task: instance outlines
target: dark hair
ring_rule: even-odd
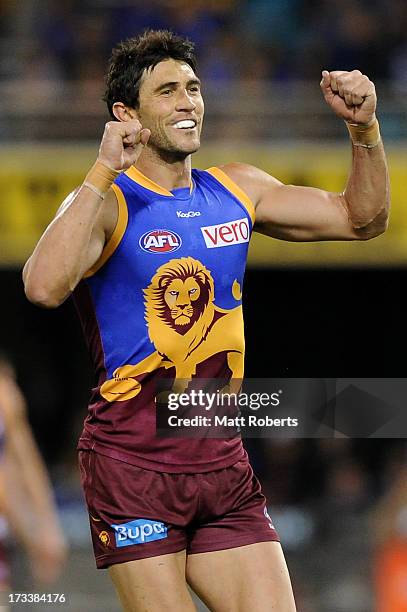
[[[160,62],[167,59],[179,60],[189,64],[196,74],[196,58],[194,54],[194,44],[188,40],[167,30],[147,30],[139,36],[122,41],[114,48],[109,62],[106,83],[106,90],[103,99],[107,104],[110,115],[115,119],[112,109],[114,103],[119,101],[133,108],[137,108],[139,104],[139,93],[141,77],[146,69],[153,68]]]

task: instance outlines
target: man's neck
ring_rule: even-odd
[[[142,173],[156,183],[169,191],[179,188],[190,187],[191,181],[191,155],[188,155],[185,159],[176,161],[166,160],[147,147],[145,147],[142,153],[134,166]]]

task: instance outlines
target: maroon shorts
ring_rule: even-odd
[[[265,541],[280,541],[267,513],[265,497],[247,459],[241,460],[229,467],[206,473],[192,474],[162,473],[144,469],[91,451],[79,451],[81,478],[89,513],[90,526],[97,568],[105,568],[112,564],[177,552],[186,549],[187,554],[201,553],[232,548]]]

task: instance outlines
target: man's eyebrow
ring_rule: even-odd
[[[196,77],[194,78],[189,80],[187,84],[190,85],[197,85],[201,86],[201,80]]]
[[[173,88],[180,84],[180,82],[178,81],[170,81],[172,82],[167,82],[160,85],[154,90],[154,93],[158,93],[164,89],[169,88]],[[201,86],[201,81],[197,78],[192,78],[194,79],[190,79],[187,83],[187,86],[196,85]]]

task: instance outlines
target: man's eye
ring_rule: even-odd
[[[172,90],[168,89],[167,90],[163,90],[162,93],[162,94],[167,95],[171,94]]]

